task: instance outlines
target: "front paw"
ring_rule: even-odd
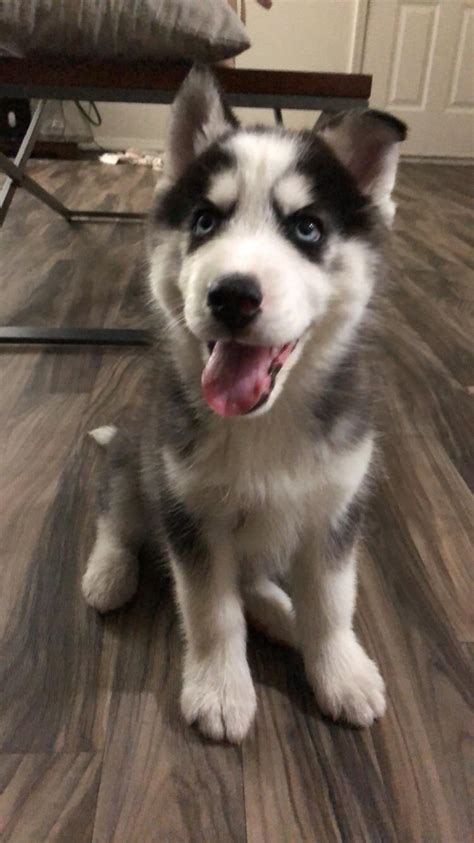
[[[196,723],[202,733],[215,740],[227,739],[230,743],[240,743],[246,735],[253,721],[256,709],[256,696],[249,669],[245,660],[231,660],[224,662],[219,658],[200,660],[191,659],[188,655],[185,666],[181,704],[182,713],[187,723]]]
[[[371,660],[357,640],[354,633],[350,631],[332,637],[322,648],[320,654],[307,672],[321,711],[334,719],[343,719],[353,726],[367,727],[384,714],[386,706],[384,682],[375,663]]]

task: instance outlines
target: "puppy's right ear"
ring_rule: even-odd
[[[407,129],[406,125],[391,114],[375,110],[351,111],[335,115],[318,128],[318,132],[352,175],[362,193],[370,197],[373,203],[377,206],[388,224],[392,221],[395,209],[391,196],[395,181],[400,151],[400,144],[406,139]]]
[[[190,72],[179,90],[171,110],[171,119],[165,153],[164,173],[171,179],[176,180],[199,154],[209,145],[230,129],[238,125],[237,121],[223,99],[214,74],[207,67],[195,65]]]

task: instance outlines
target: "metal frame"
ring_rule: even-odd
[[[16,163],[12,163],[4,153],[0,151],[0,167],[7,175],[7,191],[5,195],[4,202],[0,207],[0,211],[4,219],[6,215],[5,205],[9,205],[11,201],[13,193],[18,186],[22,186],[44,203],[54,210],[69,221],[71,215],[68,209],[51,194],[43,188],[27,175],[22,170]],[[25,165],[25,159],[21,164]]]
[[[80,345],[147,345],[150,341],[150,334],[146,331],[137,329],[83,328],[43,328],[15,326],[0,327],[0,343],[11,344],[20,344],[61,345],[65,344]]]
[[[169,104],[175,95],[169,91],[115,88],[81,87],[47,86],[33,83],[26,85],[0,84],[0,95],[21,98],[41,97],[19,150],[13,162],[0,151],[0,170],[4,171],[7,177],[0,192],[0,228],[4,221],[17,187],[22,187],[64,218],[69,223],[103,223],[118,222],[139,224],[146,218],[146,214],[89,210],[74,210],[67,207],[24,172],[34,147],[47,99],[70,99],[72,92],[75,99]],[[143,345],[149,342],[149,335],[146,331],[126,329],[12,327],[0,327],[0,344],[93,345]],[[350,108],[367,107],[367,100],[354,98],[310,96],[304,95],[260,94],[230,94],[229,100],[231,105],[255,108],[273,108],[276,125],[283,125],[282,108],[334,112]]]
[[[5,219],[16,189],[21,186],[69,222],[110,222],[114,221],[133,222],[139,222],[145,218],[145,214],[126,212],[114,212],[79,210],[74,210],[65,206],[53,195],[47,191],[25,173],[25,169],[34,147],[39,131],[42,117],[47,100],[40,100],[37,106],[14,162],[9,159],[4,153],[0,151],[0,169],[6,173],[7,177],[0,193],[0,228]]]
[[[18,184],[18,179],[22,177],[24,169],[32,151],[36,140],[40,125],[42,115],[45,105],[45,101],[41,100],[38,104],[19,150],[12,165],[15,169],[16,181],[8,174],[0,193],[0,227],[5,218]],[[2,161],[4,161],[6,156],[2,156]],[[5,170],[5,165],[1,168]],[[10,165],[9,159],[6,159]]]

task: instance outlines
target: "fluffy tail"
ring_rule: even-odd
[[[90,431],[89,431],[88,435],[92,437],[97,443],[101,447],[105,448],[110,444],[117,434],[118,430],[116,426],[110,425],[106,425],[108,426],[103,426]]]

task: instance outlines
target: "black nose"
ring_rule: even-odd
[[[262,299],[262,294],[257,280],[251,275],[236,273],[221,277],[212,283],[208,292],[207,303],[215,319],[222,323],[232,330],[239,330],[243,328],[253,320],[259,312]]]

